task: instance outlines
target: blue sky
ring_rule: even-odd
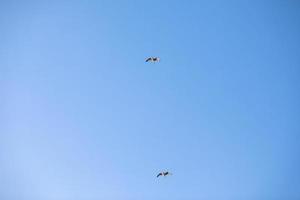
[[[0,1],[0,175],[0,198],[8,200],[124,200],[151,199],[162,200],[173,199],[233,200],[244,199],[259,200],[300,199],[300,113],[299,104],[300,78],[300,3],[292,0],[282,1],[155,1],[92,1]],[[158,179],[154,176],[161,170],[170,170],[174,176]],[[143,62],[147,56],[161,56],[161,62],[156,64]]]

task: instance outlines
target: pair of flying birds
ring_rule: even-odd
[[[160,60],[160,58],[158,57],[150,57],[146,59],[145,62],[153,62],[153,63],[161,61]],[[161,172],[156,176],[157,178],[161,176],[166,177],[164,176],[173,175],[169,172],[167,171],[163,171]]]

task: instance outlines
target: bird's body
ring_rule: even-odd
[[[158,57],[150,57],[146,59],[146,62],[153,62],[153,63],[161,61],[160,60],[160,58]]]
[[[164,177],[168,175],[171,175],[171,173],[167,171],[162,171],[164,172],[160,172],[157,176],[157,178],[160,176],[164,176]]]

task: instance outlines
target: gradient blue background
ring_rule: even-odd
[[[300,2],[295,0],[253,1],[103,1],[1,1],[0,6],[0,199],[9,200],[176,200],[188,199],[209,200],[259,200],[300,199],[300,78]],[[174,176],[158,179],[154,176],[161,170],[170,170]],[[161,56],[161,62],[157,64],[145,63],[144,59],[149,56]]]

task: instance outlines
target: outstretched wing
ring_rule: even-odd
[[[160,173],[156,176],[158,177],[163,175],[164,174]]]
[[[148,58],[147,57],[146,62],[148,62],[153,58]]]

